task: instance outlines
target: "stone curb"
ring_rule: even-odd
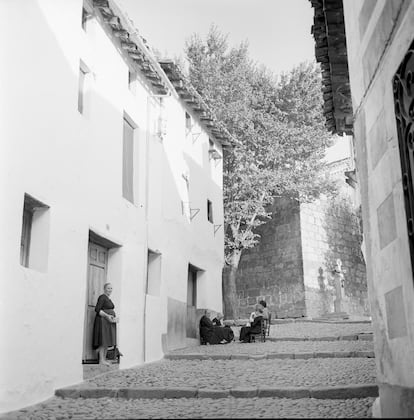
[[[366,320],[344,320],[340,321],[336,320],[329,320],[297,319],[272,319],[271,321],[271,325],[283,324],[288,323],[316,323],[337,324],[372,324],[372,321]]]
[[[258,393],[258,397],[269,397],[297,399],[304,398],[310,398],[310,391],[308,388],[298,387],[287,387],[283,388],[273,387],[266,387],[264,388],[259,388]]]
[[[230,390],[226,390],[206,389],[199,389],[197,395],[198,398],[211,398],[213,399],[226,398],[230,396]]]
[[[315,337],[266,337],[266,341],[276,342],[281,341],[354,341],[358,340],[373,341],[373,333],[362,333],[360,334],[349,335],[341,336],[337,336]]]
[[[351,384],[349,385],[341,385],[329,387],[316,387],[310,388],[310,398],[327,399],[346,399],[355,398],[378,397],[378,386],[375,384]]]
[[[168,360],[206,360],[210,359],[217,360],[254,360],[277,359],[302,359],[325,358],[375,358],[375,354],[374,351],[344,351],[324,352],[320,352],[315,352],[280,353],[265,353],[248,355],[250,354],[218,355],[197,355],[197,357],[193,354],[167,354],[163,357]]]
[[[308,319],[300,318],[294,319],[272,318],[271,325],[283,324],[296,323],[315,323],[338,324],[372,324],[372,321],[368,320],[352,320],[348,319],[342,320],[334,320]],[[224,320],[224,324],[230,326],[238,327],[243,326],[248,322],[248,318],[244,319],[241,319],[237,321],[231,320]]]
[[[236,398],[253,398],[257,396],[258,394],[258,389],[256,388],[242,387],[238,387],[230,389],[230,395]]]
[[[146,398],[153,399],[160,399],[165,398],[166,391],[166,387],[156,387],[152,388],[146,387],[140,388],[123,388],[119,389],[117,394],[117,398],[134,399]]]
[[[55,395],[64,398],[72,399],[81,398],[102,398],[106,397],[132,399],[152,399],[175,398],[226,398],[230,396],[237,398],[244,398],[265,397],[297,399],[306,398],[331,399],[344,399],[374,397],[378,396],[378,386],[375,384],[352,384],[348,385],[341,385],[326,387],[266,387],[260,388],[238,387],[225,390],[188,388],[181,387],[171,388],[165,387],[155,388],[107,388],[87,389],[65,388],[56,390]]]

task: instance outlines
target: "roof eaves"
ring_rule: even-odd
[[[224,147],[228,147],[233,146],[239,143],[230,133],[222,123],[216,119],[215,115],[202,97],[195,89],[177,64],[172,60],[164,59],[159,61],[161,67],[172,84],[177,93],[186,104],[198,117],[202,124],[210,134],[213,137]]]
[[[168,79],[159,65],[155,56],[146,42],[139,34],[137,30],[130,21],[114,0],[93,0],[93,5],[94,9],[99,11],[103,20],[109,27],[115,37],[119,38],[121,47],[124,53],[128,55],[142,73],[147,80],[149,84],[156,93],[161,95],[168,94],[172,87]]]
[[[345,134],[352,135],[353,131],[353,113],[349,77],[345,30],[342,0],[309,0],[314,8],[314,23],[311,31],[315,40],[315,55],[316,61],[320,63],[322,74],[322,88],[324,104],[324,113],[326,120],[326,128],[333,133],[341,135]]]

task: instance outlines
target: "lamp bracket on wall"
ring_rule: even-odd
[[[222,157],[217,150],[213,149],[210,149],[209,152],[209,158],[212,159],[217,160],[222,159]]]
[[[185,202],[181,201],[182,211],[182,212],[183,215],[187,213],[185,209],[189,209],[190,215],[190,220],[194,220],[193,219],[200,211],[200,209],[198,208],[191,208],[190,206],[190,202]]]
[[[198,132],[194,133],[193,131],[192,136],[192,142],[195,143],[201,134],[201,132]]]
[[[190,220],[192,220],[200,211],[200,209],[196,208],[192,209],[194,208],[190,208]]]
[[[222,225],[221,224],[215,225],[214,223],[214,236],[216,233]]]

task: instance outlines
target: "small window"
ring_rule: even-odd
[[[25,193],[24,199],[20,251],[20,264],[25,267],[43,270],[47,268],[48,247],[49,227],[49,207]]]
[[[82,68],[80,68],[79,75],[79,81],[78,100],[78,109],[79,113],[83,114],[84,108],[84,93],[86,73]]]
[[[85,113],[86,96],[87,88],[87,81],[90,71],[81,59],[80,63],[79,72],[78,96],[78,112],[84,115]]]
[[[134,201],[133,187],[134,169],[134,133],[135,129],[129,121],[124,117],[123,136],[123,197],[129,201],[133,203]]]
[[[185,116],[185,120],[186,134],[189,134],[191,132],[192,124],[191,117],[186,111]]]
[[[131,92],[135,95],[136,93],[136,85],[137,77],[136,72],[129,70],[128,75],[128,87]]]
[[[188,272],[187,293],[187,306],[191,306],[196,307],[197,305],[197,269],[190,264],[189,263]]]
[[[21,236],[20,259],[20,264],[26,267],[30,266],[29,265],[29,256],[30,244],[32,224],[32,215],[33,215],[32,211],[26,208],[25,206],[23,211],[22,232]],[[26,205],[26,200],[25,203]]]
[[[156,296],[160,296],[161,276],[161,254],[158,252],[154,252],[148,249],[147,279],[146,290],[146,294]]]
[[[207,200],[207,218],[209,222],[213,223],[213,206],[211,201],[209,200]]]

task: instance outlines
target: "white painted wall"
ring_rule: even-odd
[[[118,342],[122,352],[121,369],[144,362],[144,340],[147,340],[147,361],[162,357],[161,335],[167,331],[167,297],[186,302],[188,262],[206,270],[198,283],[201,297],[198,306],[221,310],[221,269],[223,262],[223,226],[215,235],[206,215],[206,199],[212,199],[215,207],[215,224],[222,224],[221,160],[212,172],[207,156],[208,137],[204,132],[194,144],[185,135],[184,105],[174,95],[164,100],[168,118],[166,138],[162,141],[154,134],[159,106],[143,80],[138,81],[135,95],[128,88],[128,66],[103,28],[95,21],[89,21],[86,34],[81,27],[82,0],[0,1],[0,15],[8,16],[0,28],[0,62],[0,83],[1,195],[0,240],[1,294],[2,336],[7,338],[1,347],[0,362],[0,412],[16,409],[49,398],[56,388],[82,381],[82,351],[87,275],[88,231],[92,230],[122,247],[110,251],[108,278],[114,285],[113,300],[121,321],[118,327]],[[47,264],[39,269],[21,267],[20,262],[20,242],[23,202],[25,192],[51,207],[47,212],[48,230]],[[122,198],[122,136],[124,111],[137,126],[135,140],[135,204]],[[162,253],[160,297],[145,297],[147,247]],[[191,223],[181,211],[181,199],[187,199],[181,173],[188,168],[190,175],[189,199],[201,210]],[[77,110],[79,65],[81,59],[88,68],[85,111],[82,116]],[[150,322],[144,330],[145,299]]]

